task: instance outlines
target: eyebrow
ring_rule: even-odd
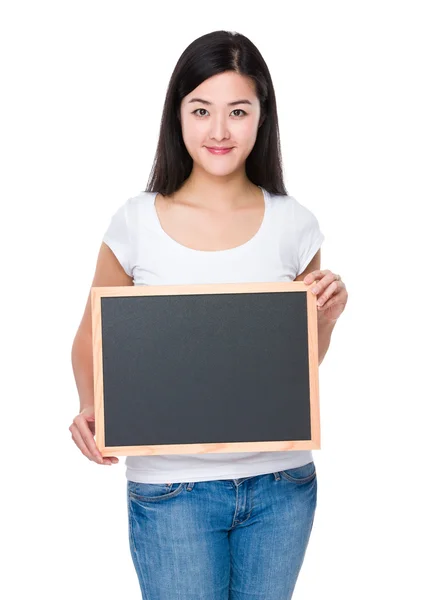
[[[251,105],[253,104],[247,99],[241,99],[236,101],[230,102],[226,105],[231,106],[242,104],[246,104]],[[202,103],[206,105],[212,105],[214,104],[210,102],[203,99],[197,98],[193,98],[187,103],[192,103],[197,102]]]

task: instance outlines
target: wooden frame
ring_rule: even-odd
[[[91,288],[93,360],[95,419],[96,445],[103,456],[202,453],[248,452],[320,449],[320,422],[318,366],[318,322],[316,302],[316,296],[310,293],[310,288],[302,282],[294,281],[292,282],[271,282],[249,283],[172,285],[97,287]],[[149,446],[106,446],[104,436],[104,407],[101,300],[105,297],[117,297],[155,295],[206,294],[284,292],[306,292],[307,306],[308,355],[309,371],[311,440],[256,442],[151,445]]]

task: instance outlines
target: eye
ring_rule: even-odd
[[[201,118],[206,115],[197,115],[196,113],[199,111],[204,111],[208,112],[207,110],[203,108],[200,108],[195,110],[191,113],[193,114],[200,117]],[[235,109],[231,112],[238,112],[243,113],[243,115],[239,115],[242,116],[247,115],[246,111],[245,111],[241,109]]]
[[[195,110],[191,113],[193,114],[200,117],[205,116],[203,115],[197,115],[196,113],[199,111],[206,111],[207,113],[206,109],[202,108],[200,108]]]
[[[244,114],[245,115],[247,114],[244,110],[240,109],[235,109],[233,112],[237,111]]]

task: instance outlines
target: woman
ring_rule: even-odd
[[[324,238],[314,215],[286,192],[282,177],[278,122],[274,90],[268,68],[254,44],[241,34],[218,31],[200,37],[186,48],[175,67],[167,91],[154,167],[147,189],[121,205],[112,218],[101,245],[92,286],[106,286],[303,280],[307,285],[317,282],[312,290],[318,297],[319,363],[329,347],[332,330],[347,301],[347,291],[339,277],[328,270],[320,270],[320,247]],[[310,450],[250,453],[131,456],[126,458],[130,550],[144,598],[194,600],[287,600],[292,596],[311,532],[317,499],[317,477]],[[72,361],[80,398],[80,412],[69,427],[74,441],[85,456],[104,465],[118,462],[117,457],[102,458],[94,441],[90,298],[73,345]]]

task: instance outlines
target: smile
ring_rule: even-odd
[[[226,154],[232,150],[233,148],[214,149],[212,148],[206,147],[208,151],[212,153],[217,155]]]

